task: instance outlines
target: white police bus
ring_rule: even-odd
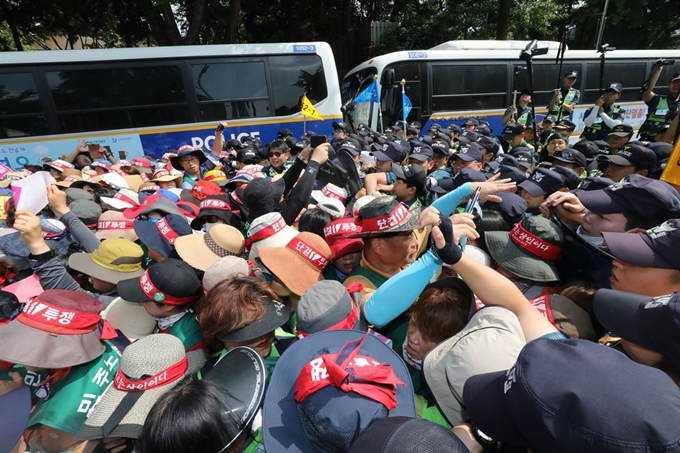
[[[124,155],[130,158],[144,154],[158,156],[186,144],[207,149],[211,148],[217,121],[227,121],[230,125],[225,131],[226,139],[252,135],[266,142],[272,140],[280,129],[289,127],[296,137],[303,135],[303,116],[299,113],[301,97],[306,94],[325,121],[306,119],[306,129],[331,134],[331,123],[341,118],[339,85],[333,54],[327,42],[260,44],[130,48],[91,50],[0,52],[0,161],[15,169],[27,163],[37,163],[43,155],[55,159],[74,150],[79,139],[110,148],[116,157]]]
[[[515,76],[515,68],[527,65],[518,57],[529,41],[450,41],[427,50],[395,52],[373,58],[352,69],[344,78],[342,85],[343,104],[352,100],[378,76],[383,124],[385,128],[402,118],[401,91],[400,80],[406,79],[405,91],[413,107],[406,121],[420,121],[425,132],[435,122],[445,126],[453,122],[460,124],[466,117],[487,120],[496,134],[502,130],[501,119],[505,110],[513,101],[513,92],[528,88],[528,77],[525,69]],[[650,73],[654,62],[660,57],[677,60],[674,65],[666,66],[654,91],[659,94],[667,94],[667,79],[672,74],[680,71],[680,50],[616,50],[605,55],[604,86],[616,81],[623,85],[623,93],[618,103],[627,109],[625,122],[638,129],[647,114],[646,105],[640,100],[639,89]],[[593,50],[565,50],[562,73],[577,69],[580,78],[574,87],[581,91],[581,101],[574,113],[573,120],[577,127],[573,135],[581,135],[583,114],[598,98],[600,82],[600,55]],[[534,101],[539,121],[545,114],[547,106],[561,76],[556,59],[559,48],[559,42],[539,42],[539,47],[549,47],[548,54],[534,57]],[[377,103],[357,103],[351,113],[354,123],[364,123],[377,130],[381,130]]]

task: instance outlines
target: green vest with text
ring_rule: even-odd
[[[558,116],[561,110],[561,105],[567,105],[572,104],[574,100],[578,91],[574,88],[570,88],[567,94],[563,100],[561,89],[558,93],[558,100],[555,104],[552,110],[548,113],[549,115]],[[567,111],[567,117],[569,114]]]

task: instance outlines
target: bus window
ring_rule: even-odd
[[[315,104],[327,98],[328,92],[323,65],[320,57],[316,55],[287,55],[285,56],[269,56],[269,69],[272,87],[272,101],[275,116],[282,116],[300,113],[300,100],[305,93],[310,101]]]
[[[0,138],[6,138],[33,135],[40,135],[48,133],[47,121],[37,91],[32,73],[6,73],[0,75]]]
[[[376,68],[367,68],[357,72],[348,77],[343,81],[342,102],[344,104],[356,98],[356,96],[368,87],[374,80],[376,73]],[[371,124],[371,120],[373,113],[374,104],[366,102],[355,103],[353,110],[350,113],[355,124]]]
[[[270,116],[269,98],[264,61],[242,61],[240,62],[193,64],[191,68],[193,82],[199,104],[200,120],[205,121]]]
[[[104,69],[80,69],[46,72],[47,82],[53,98],[62,132],[77,132],[184,123],[190,121],[190,117],[183,83],[179,66],[160,66],[156,67],[116,67]]]
[[[639,62],[623,63],[606,61],[605,64],[603,86],[603,90],[611,83],[617,82],[623,84],[623,93],[618,102],[635,101],[639,101],[639,88],[647,77],[647,66],[645,62]],[[581,103],[593,104],[599,96],[600,76],[600,63],[587,63],[587,78],[585,86],[585,98],[582,93]]]
[[[432,112],[437,112],[455,110],[474,110],[497,109],[503,108],[506,103],[507,65],[492,65],[488,64],[478,65],[448,64],[437,64],[432,64]]]
[[[422,121],[421,117],[422,113],[421,104],[421,64],[413,61],[405,61],[389,65],[385,70],[394,70],[394,87],[390,87],[382,86],[381,101],[385,127],[389,127],[399,120],[403,120],[403,113],[401,99],[401,88],[400,83],[402,79],[406,81],[404,90],[406,95],[412,103],[412,109],[407,118],[407,123],[415,120]]]

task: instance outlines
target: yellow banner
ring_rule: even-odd
[[[680,188],[680,139],[678,139],[675,144],[673,151],[669,158],[666,166],[662,174],[661,179],[673,185],[677,188],[675,189]]]
[[[301,114],[315,118],[319,120],[324,120],[324,119],[315,108],[313,105],[305,95],[303,95],[301,105]]]

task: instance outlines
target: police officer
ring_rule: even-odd
[[[538,139],[540,146],[545,146],[547,142],[551,135],[555,134],[554,128],[556,124],[556,118],[548,114],[540,123],[541,128],[541,132],[539,134]]]
[[[563,85],[561,89],[557,89],[550,100],[547,108],[548,110],[548,114],[555,116],[558,120],[565,118],[572,119],[573,111],[580,100],[580,91],[574,88],[573,87],[578,78],[578,72],[574,70],[565,74],[563,81]]]
[[[639,133],[641,141],[653,141],[655,135],[653,132],[659,129],[654,127],[650,132],[650,126],[657,126],[666,124],[670,124],[677,112],[680,94],[680,72],[673,75],[670,80],[668,86],[668,95],[662,96],[653,92],[656,84],[663,69],[663,63],[661,59],[655,63],[654,71],[650,81],[649,87],[643,94],[643,99],[648,107],[648,113],[644,123],[640,128]]]
[[[528,89],[524,88],[521,92],[516,104],[507,108],[502,119],[502,124],[504,125],[512,121],[520,124],[526,127],[533,124],[533,118],[531,110],[529,106],[532,100],[531,93]]]
[[[611,83],[604,92],[602,96],[597,99],[594,107],[590,107],[584,114],[584,122],[585,128],[580,138],[591,141],[604,139],[615,126],[622,124],[625,117],[625,109],[618,105],[613,104],[621,97],[622,91],[622,85],[619,83]]]

